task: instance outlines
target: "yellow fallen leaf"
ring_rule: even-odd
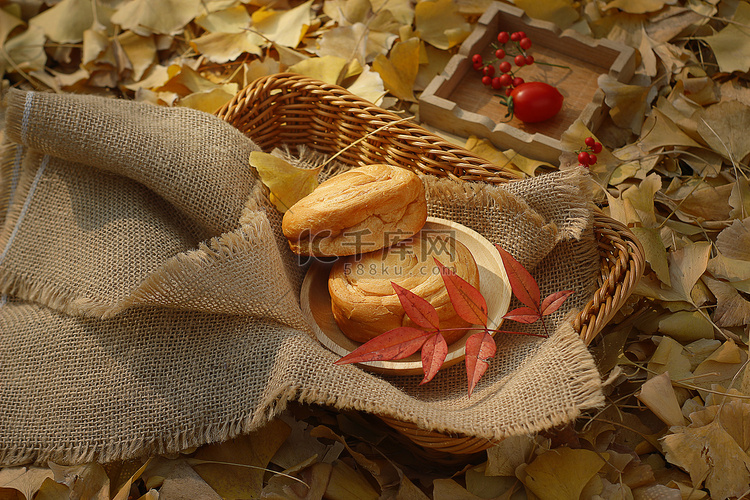
[[[745,260],[750,262],[750,218],[744,218],[746,219],[733,221],[731,225],[720,232],[716,239],[716,245],[721,254],[729,258]]]
[[[698,121],[697,131],[705,141],[715,152],[720,154],[725,158],[740,162],[750,153],[750,139],[745,131],[750,130],[750,106],[736,102],[721,102],[705,108],[702,112],[697,113],[694,119]]]
[[[727,24],[721,31],[714,35],[701,37],[711,48],[722,72],[731,73],[735,71],[744,72],[750,70],[750,26],[750,6],[745,2],[739,2],[732,22]]]
[[[733,184],[721,184],[717,186],[698,178],[691,178],[685,182],[675,179],[669,187],[663,193],[672,200],[676,202],[675,209],[676,214],[684,220],[698,219],[700,221],[721,221],[729,219],[729,214],[732,208],[729,201],[733,187]]]
[[[636,393],[636,397],[643,403],[663,422],[670,426],[685,425],[687,424],[683,415],[668,372],[665,372],[657,376],[653,377],[646,381]]]
[[[680,342],[692,342],[701,339],[712,339],[714,335],[714,328],[710,322],[704,315],[697,311],[678,311],[667,315],[659,321],[659,333],[666,335]]]
[[[740,388],[742,377],[737,375],[740,369],[744,368],[744,364],[748,357],[746,350],[741,348],[732,340],[727,340],[706,359],[698,365],[694,371],[696,378],[694,385],[707,389],[717,386]],[[708,394],[701,394],[705,398]]]
[[[670,253],[668,257],[671,288],[665,288],[652,284],[646,278],[637,284],[635,293],[665,301],[681,301],[696,305],[691,295],[693,288],[706,270],[711,247],[711,243],[704,241],[692,243]]]
[[[292,48],[297,47],[313,21],[311,8],[313,0],[308,1],[294,8],[287,10],[270,11],[272,10],[256,11],[252,16],[253,24],[251,28],[273,42],[283,46]]]
[[[510,158],[504,153],[498,149],[487,139],[481,139],[472,135],[467,140],[465,145],[466,149],[489,161],[497,166],[513,171],[520,172],[520,170],[512,163]]]
[[[376,11],[386,10],[391,13],[396,21],[403,25],[411,25],[414,20],[414,6],[412,0],[370,0],[373,10]]]
[[[716,256],[709,260],[707,270],[712,274],[714,278],[725,280],[731,282],[742,281],[750,279],[750,261],[744,259],[730,258],[725,256],[720,250]]]
[[[744,326],[750,323],[750,303],[739,293],[737,289],[730,284],[704,276],[703,280],[711,291],[716,297],[717,304],[713,316],[713,320],[718,326],[725,327]]]
[[[286,439],[291,429],[285,422],[276,418],[258,430],[219,444],[213,444],[201,447],[189,461],[198,474],[223,498],[257,498],[257,493],[262,489],[265,472],[262,468],[266,468],[271,458]],[[247,465],[252,467],[235,466],[231,464]]]
[[[532,177],[536,175],[536,170],[541,167],[546,167],[550,169],[555,169],[555,167],[549,163],[527,157],[518,153],[511,149],[510,149],[503,152],[504,156],[510,159],[511,163],[521,171]]]
[[[325,498],[332,500],[348,500],[352,499],[367,500],[377,500],[380,496],[371,484],[358,472],[341,460],[337,460],[333,463],[333,467],[325,494]]]
[[[117,39],[122,49],[129,60],[132,70],[131,80],[137,81],[140,80],[149,68],[157,62],[157,55],[156,44],[151,36],[145,37],[138,35],[131,31],[125,31],[118,35]]]
[[[0,498],[17,498],[15,494],[19,493],[26,499],[32,499],[47,478],[53,478],[53,473],[49,468],[33,467],[11,467],[0,470]]]
[[[85,498],[93,500],[109,500],[110,481],[102,465],[96,463],[92,463],[80,465],[66,466],[59,465],[48,461],[48,465],[54,474],[54,480],[67,486],[71,489],[70,498]]]
[[[647,227],[638,226],[631,229],[644,248],[644,255],[649,265],[661,282],[668,286],[671,285],[667,255],[667,252],[658,229]]]
[[[260,498],[291,500],[295,500],[322,499],[330,479],[333,466],[327,463],[318,462],[303,468],[298,471],[298,466],[291,470],[285,470],[284,474],[294,475],[306,484],[302,484],[291,477],[279,474],[274,475],[268,479],[267,484],[263,488]]]
[[[527,15],[535,19],[539,19],[554,23],[562,29],[569,28],[573,23],[579,19],[579,9],[575,6],[573,0],[546,0],[542,2],[535,0],[517,0],[513,3],[518,7],[524,10]]]
[[[284,213],[298,201],[312,192],[318,184],[317,178],[320,168],[300,168],[275,155],[261,152],[253,152],[250,156],[250,163],[258,172],[262,182],[270,189],[269,199],[280,212]]]
[[[729,204],[732,208],[729,214],[729,219],[743,219],[750,215],[750,184],[744,177],[740,177],[733,183],[731,193],[729,199]]]
[[[238,33],[247,29],[251,23],[251,18],[244,5],[240,4],[221,10],[201,15],[195,18],[194,22],[209,33]]]
[[[132,0],[121,4],[111,18],[112,22],[119,25],[122,29],[130,30],[142,36],[147,36],[153,33],[172,35],[181,32],[185,26],[203,11],[202,0],[165,0],[155,3],[150,0]]]
[[[417,75],[419,63],[419,39],[413,38],[408,40],[396,43],[393,47],[388,58],[383,55],[378,55],[372,65],[373,70],[380,74],[386,89],[394,96],[404,101],[417,102],[413,92],[413,86]]]
[[[24,23],[20,18],[2,9],[0,9],[0,47],[2,46],[7,38],[13,30],[20,26],[22,26]]]
[[[7,40],[3,47],[4,51],[0,52],[0,69],[3,74],[7,72],[12,72],[20,70],[29,72],[44,69],[47,62],[47,56],[44,47],[46,41],[46,37],[42,28],[37,26],[29,26],[25,31]]]
[[[679,146],[690,147],[700,147],[700,145],[679,128],[676,124],[657,108],[652,108],[652,113],[643,124],[641,136],[638,142],[639,147],[645,152],[651,152],[664,147],[675,147]]]
[[[729,498],[740,497],[750,489],[750,457],[733,436],[728,433],[724,421],[731,422],[733,416],[721,414],[721,419],[717,413],[708,423],[693,423],[688,426],[672,428],[672,432],[662,439],[666,459],[689,473],[693,485],[699,489],[704,482],[712,498]],[[739,424],[747,426],[750,419],[744,418]],[[698,415],[693,414],[691,418]]]
[[[206,34],[189,42],[198,53],[204,55],[207,60],[213,62],[220,64],[235,60],[244,53],[259,55],[263,54],[261,46],[265,43],[263,37],[251,31],[239,31],[241,32],[225,33],[219,32]]]
[[[478,500],[482,498],[472,493],[452,479],[449,478],[433,479],[433,493],[432,498],[435,500]]]
[[[660,10],[666,5],[674,5],[677,0],[614,0],[606,4],[605,8],[608,9],[616,8],[631,14],[643,14]]]
[[[131,486],[139,479],[150,464],[153,458],[149,458],[144,462],[142,466],[137,469],[120,487],[118,491],[112,500],[129,500],[131,492]]]
[[[484,473],[490,476],[505,476],[514,477],[517,467],[526,462],[532,458],[532,451],[535,447],[534,436],[523,435],[506,438],[487,450],[487,466]]]
[[[635,134],[639,134],[651,103],[657,94],[657,86],[645,86],[624,84],[608,74],[601,74],[598,79],[598,84],[605,94],[605,101],[610,109],[609,113],[614,123],[623,128],[632,130]]]
[[[325,56],[309,58],[289,67],[288,71],[317,79],[335,85],[340,83],[343,73],[347,66],[347,60],[336,56]]]
[[[182,65],[172,64],[167,70],[169,78],[163,85],[153,88],[154,91],[161,92],[174,92],[183,97],[196,92],[209,92],[217,88],[223,88],[233,95],[237,92],[237,84],[233,83],[223,85],[219,85],[202,76],[196,71],[186,65]]]
[[[396,34],[373,31],[366,25],[362,23],[356,23],[352,25],[336,27],[326,32],[318,38],[318,44],[317,55],[322,56],[334,56],[341,57],[347,60],[356,60],[363,65],[370,62],[379,55],[386,55],[397,38]]]
[[[459,44],[469,35],[471,28],[469,24],[458,11],[456,3],[452,0],[427,0],[417,3],[415,10],[415,23],[416,29],[420,34],[421,39],[439,49],[447,50]]]
[[[183,97],[177,102],[177,106],[191,108],[213,114],[236,95],[237,91],[237,84],[228,84],[228,85],[207,90],[196,92]]]
[[[67,485],[60,483],[51,478],[46,478],[42,483],[34,499],[35,500],[70,500],[71,496],[71,490]]]
[[[30,25],[42,28],[49,39],[54,42],[61,43],[76,43],[82,41],[84,31],[90,28],[94,22],[92,0],[62,0],[61,2],[28,20]]]
[[[556,448],[541,454],[525,468],[525,477],[521,479],[529,489],[540,498],[554,498],[558,500],[578,500],[585,486],[605,464],[608,455],[604,453],[600,455],[593,451],[584,449]]]
[[[386,93],[383,81],[379,74],[371,70],[369,66],[366,66],[354,82],[347,87],[347,90],[356,95],[376,105],[380,105]]]
[[[689,360],[685,354],[683,346],[674,339],[665,336],[661,338],[658,346],[647,366],[650,373],[662,374],[668,372],[671,379],[677,381],[683,381],[687,379],[692,379],[691,365]]]

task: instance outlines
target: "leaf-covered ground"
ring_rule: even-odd
[[[265,430],[228,442],[142,462],[0,469],[0,498],[146,498],[470,499],[485,498],[720,499],[750,497],[750,370],[746,370],[750,311],[750,189],[747,160],[750,153],[750,91],[746,82],[750,65],[750,4],[736,0],[561,0],[551,1],[515,0],[528,14],[596,38],[609,38],[637,49],[637,75],[627,84],[600,77],[610,111],[596,137],[606,146],[592,170],[599,202],[607,213],[632,227],[645,249],[648,268],[633,297],[592,345],[606,384],[607,405],[567,427],[537,435],[511,439],[472,457],[435,457],[405,443],[399,435],[367,415],[338,414],[324,408],[294,406]],[[4,86],[105,95],[212,112],[256,77],[287,70],[339,84],[387,109],[417,113],[417,97],[465,37],[488,4],[486,0],[436,0],[416,3],[405,0],[160,0],[0,1],[0,64]],[[533,177],[556,167],[530,158],[506,155],[475,136],[459,144]],[[578,122],[565,133],[566,164],[590,133]]]

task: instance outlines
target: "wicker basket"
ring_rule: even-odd
[[[399,116],[375,106],[340,87],[291,73],[282,73],[261,78],[246,87],[218,111],[217,115],[240,130],[265,151],[281,145],[304,145],[322,153],[333,154],[356,142],[337,157],[339,161],[353,165],[388,163],[418,172],[470,181],[481,181],[496,184],[518,180],[514,174],[436,136],[423,128],[401,120]],[[574,326],[587,346],[612,318],[631,293],[644,270],[644,253],[640,244],[627,227],[601,213],[595,213],[594,225],[600,258],[600,287],[576,317]],[[473,454],[493,445],[490,441],[469,436],[451,436],[418,428],[415,424],[403,422],[382,416],[384,422],[423,448],[453,454]]]

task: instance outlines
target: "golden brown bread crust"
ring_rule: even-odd
[[[402,168],[383,164],[358,167],[333,177],[322,183],[309,195],[296,203],[285,213],[282,223],[282,230],[294,252],[301,255],[324,256],[342,256],[374,251],[409,237],[421,229],[427,218],[427,209],[424,189],[421,179],[414,173]]]
[[[422,232],[394,246],[358,256],[350,256],[337,261],[330,272],[328,284],[334,319],[343,333],[352,340],[365,342],[389,330],[402,326],[416,326],[406,314],[391,284],[393,282],[413,292],[432,304],[438,312],[441,330],[445,328],[460,328],[471,326],[455,313],[433,257],[437,259],[475,287],[479,288],[479,273],[475,260],[467,248],[445,232]],[[444,331],[444,336],[449,344],[464,336],[465,330]]]

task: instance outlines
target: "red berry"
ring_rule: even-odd
[[[498,59],[502,59],[506,56],[506,52],[502,49],[497,49],[495,52],[495,57]]]
[[[510,74],[504,73],[498,77],[500,80],[501,85],[505,87],[508,87],[512,85],[513,79]]]
[[[518,34],[519,40],[527,37],[526,33],[522,31],[519,31]]]
[[[488,65],[483,68],[484,75],[492,77],[493,75],[494,77],[495,70],[494,66],[490,65]]]
[[[514,61],[517,66],[521,67],[525,65],[525,57],[522,55],[517,55],[516,57],[515,55]]]
[[[507,61],[504,61],[499,64],[498,69],[503,73],[508,73],[510,72],[512,68],[511,64]]]
[[[506,96],[510,96],[513,90],[513,89],[509,87],[510,88],[506,88],[505,92]]]
[[[519,44],[519,45],[523,50],[527,50],[531,48],[532,44],[531,40],[529,38],[525,37],[520,39]]]
[[[488,87],[491,83],[492,79],[490,76],[484,75],[481,80],[484,85],[488,85]]]
[[[497,37],[498,42],[502,44],[503,44],[507,43],[510,39],[510,35],[506,32],[500,32]]]
[[[577,158],[580,164],[584,165],[588,165],[590,160],[590,158],[589,153],[583,151],[578,154]]]
[[[602,144],[599,142],[595,142],[595,143],[592,147],[592,151],[597,154],[601,152],[603,148]]]
[[[534,63],[535,61],[534,57],[530,55],[529,55],[525,57],[525,61],[526,65],[530,65]]]
[[[596,141],[595,140],[593,137],[586,137],[584,140],[585,145],[590,148],[593,148]]]
[[[491,86],[494,90],[498,90],[504,86],[501,82],[501,78],[499,77],[494,77],[491,82]],[[503,75],[501,76],[505,76],[507,75]]]
[[[515,32],[510,35],[510,40],[513,41],[517,41],[521,40],[521,32]]]
[[[589,165],[591,165],[596,164],[598,159],[596,155],[592,154],[589,154]]]
[[[482,55],[477,53],[472,56],[472,62],[475,63],[482,63],[483,61]]]
[[[520,77],[514,77],[512,81],[512,85],[513,87],[517,87],[525,83],[524,79]]]
[[[478,71],[482,71],[483,69],[483,64],[481,63],[473,63],[473,66],[474,70]]]

